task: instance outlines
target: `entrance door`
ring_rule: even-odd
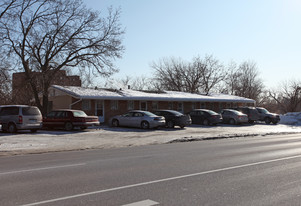
[[[95,115],[98,116],[100,124],[101,123],[105,122],[104,121],[104,101],[102,100],[97,100],[95,106],[96,107],[95,110]]]
[[[147,102],[140,102],[140,110],[147,111]]]

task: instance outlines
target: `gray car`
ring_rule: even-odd
[[[162,127],[160,126],[165,126],[165,118],[161,116],[158,116],[152,113],[147,111],[138,110],[134,110],[125,114],[112,117],[110,122],[113,127],[122,126],[135,127],[139,127],[144,129]]]
[[[19,130],[30,130],[33,132],[35,132],[42,127],[42,116],[40,111],[37,107],[33,106],[21,105],[6,105],[4,106],[0,106],[0,121],[2,125],[2,131],[5,132],[15,133]]]
[[[223,118],[223,122],[226,123],[233,124],[231,125],[237,124],[248,123],[248,117],[247,115],[235,110],[229,109],[224,109],[220,111]]]
[[[267,110],[267,109],[260,107],[256,107],[257,110],[259,114],[259,121],[263,121],[267,124],[270,124],[272,122],[273,124],[277,124],[280,120],[280,118],[279,114],[272,113]]]

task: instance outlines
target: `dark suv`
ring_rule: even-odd
[[[270,124],[272,122],[273,124],[277,124],[280,120],[280,116],[279,115],[274,113],[270,113],[267,109],[260,107],[256,107],[256,108],[259,113],[259,119],[260,121],[264,121],[266,124]]]
[[[159,116],[165,116],[166,126],[170,128],[174,128],[174,126],[180,126],[181,128],[185,128],[184,127],[191,124],[191,119],[189,115],[184,115],[181,113],[177,111],[171,110],[157,110],[159,111],[154,111],[153,113]]]
[[[259,113],[255,107],[239,107],[235,108],[231,108],[233,109],[241,112],[248,115],[248,121],[250,124],[254,124],[254,122],[259,120]]]
[[[30,131],[35,132],[42,127],[42,116],[39,109],[38,108],[34,106],[20,105],[6,105],[4,106],[0,106],[0,121],[2,125],[2,131],[5,132],[15,133],[18,130],[32,130]]]

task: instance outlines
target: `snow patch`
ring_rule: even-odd
[[[301,112],[291,112],[280,116],[280,122],[279,122],[280,124],[291,125],[301,126]]]

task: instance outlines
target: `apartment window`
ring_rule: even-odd
[[[144,111],[147,111],[147,102],[140,102],[140,109]]]
[[[89,100],[83,100],[82,103],[82,110],[87,110],[85,111],[91,110],[91,101]]]
[[[206,109],[206,104],[203,102],[200,103],[200,108],[202,109]]]
[[[154,101],[152,103],[152,110],[157,110],[158,108],[158,102]]]
[[[133,110],[134,108],[134,101],[128,101],[128,110]]]
[[[192,102],[191,105],[192,105],[192,109],[196,109],[196,102]]]
[[[111,100],[110,104],[111,106],[111,110],[118,110],[118,101],[116,100]]]
[[[182,112],[183,112],[183,102],[178,102],[178,107],[177,111]]]
[[[173,108],[173,102],[168,102],[168,109],[172,110]]]

